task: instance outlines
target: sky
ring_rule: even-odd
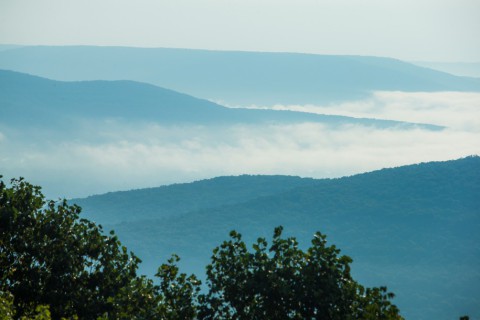
[[[480,62],[480,44],[478,40],[480,27],[480,0],[260,0],[42,0],[0,0],[0,43],[27,45],[87,45],[192,48],[222,50],[301,52],[309,53],[386,56],[411,61],[456,62]]]

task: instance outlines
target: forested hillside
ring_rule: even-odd
[[[88,217],[101,219],[105,211],[110,218],[113,211],[107,212],[108,203],[120,201],[121,197],[135,198],[143,192],[151,198],[137,198],[138,205],[148,212],[148,220],[139,215],[135,221],[136,211],[127,206],[123,211],[119,205],[115,207],[119,217],[129,217],[126,223],[107,224],[109,228],[114,228],[129,247],[139,254],[144,261],[141,271],[151,274],[157,264],[173,253],[180,254],[185,270],[200,274],[210,254],[210,249],[232,229],[236,229],[243,234],[247,241],[252,241],[260,235],[267,236],[275,225],[284,225],[286,232],[297,236],[303,246],[317,229],[324,232],[355,260],[355,274],[368,284],[386,284],[398,293],[398,304],[409,319],[452,319],[461,309],[473,315],[480,313],[476,299],[480,294],[479,287],[471,283],[479,283],[480,275],[477,267],[480,262],[480,253],[477,244],[480,240],[477,230],[480,226],[480,157],[469,157],[454,161],[428,163],[384,170],[338,179],[317,180],[295,187],[287,182],[293,178],[284,178],[285,188],[272,187],[283,182],[277,177],[263,177],[262,190],[266,189],[266,182],[271,178],[272,193],[259,193],[257,198],[251,195],[232,197],[232,188],[225,188],[225,182],[233,183],[237,179],[251,182],[251,190],[256,190],[255,183],[260,177],[233,177],[164,188],[110,194],[78,200],[88,211]],[[217,206],[211,205],[225,190],[229,200]],[[207,192],[194,188],[209,183],[211,189]],[[159,202],[158,219],[152,217]],[[155,201],[155,192],[163,199]],[[153,206],[147,210],[148,203]]]
[[[116,192],[70,200],[83,208],[85,216],[99,223],[105,224],[171,217],[176,217],[194,211],[209,208],[214,208],[241,203],[260,197],[273,195],[293,189],[300,186],[307,186],[317,183],[316,179],[285,176],[255,176],[244,175],[235,177],[221,177],[189,183],[171,185],[153,188]]]

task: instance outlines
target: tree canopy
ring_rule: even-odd
[[[239,233],[232,231],[229,239],[213,250],[212,262],[206,268],[206,291],[201,293],[201,284],[195,275],[181,274],[177,265],[180,257],[174,256],[158,268],[157,281],[136,274],[140,259],[123,246],[113,231],[106,235],[101,226],[80,217],[81,208],[75,205],[71,206],[64,200],[59,202],[46,201],[39,187],[30,184],[22,179],[13,179],[9,186],[0,180],[0,317],[7,319],[58,319],[62,318],[99,319],[329,319],[402,319],[396,306],[391,303],[393,296],[385,287],[365,288],[355,281],[350,274],[351,259],[343,254],[334,245],[327,245],[326,235],[315,233],[308,250],[301,250],[295,237],[282,238],[282,226],[275,229],[271,245],[262,237],[249,250]]]
[[[87,220],[79,218],[80,208],[76,206],[69,206],[66,201],[59,203],[52,201],[46,202],[39,188],[20,179],[11,181],[11,187],[7,188],[2,181],[0,185],[0,267],[1,291],[13,293],[16,312],[21,315],[28,314],[39,304],[48,305],[54,317],[77,315],[82,318],[92,318],[113,311],[113,301],[121,290],[135,280],[135,272],[139,259],[122,247],[115,234],[103,235],[102,228]]]
[[[274,232],[273,240],[270,247],[264,238],[259,238],[253,246],[253,252],[250,252],[238,233],[232,230],[230,239],[214,250],[211,265],[207,266],[207,283],[209,287],[208,293],[201,297],[202,301],[201,318],[208,319],[363,319],[401,319],[398,308],[389,301],[394,295],[386,292],[386,288],[365,288],[352,279],[350,269],[351,257],[338,255],[341,251],[334,246],[327,246],[326,236],[319,233],[315,234],[307,251],[300,250],[296,238],[281,238],[283,227],[277,227]]]

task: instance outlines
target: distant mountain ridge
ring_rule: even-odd
[[[167,89],[148,84],[131,81],[78,81],[70,82],[56,81],[12,71],[0,70],[0,123],[31,126],[43,125],[49,127],[51,123],[64,124],[84,120],[116,118],[131,121],[145,121],[163,124],[182,123],[190,124],[217,125],[237,123],[249,123],[270,122],[274,123],[317,122],[336,125],[350,123],[383,127],[402,126],[413,126],[408,123],[388,120],[355,118],[341,116],[312,114],[301,112],[269,110],[239,109],[226,108],[214,103]],[[438,126],[418,124],[428,129],[442,129]]]
[[[118,223],[139,220],[173,217],[194,211],[212,207],[226,206],[251,200],[263,196],[268,196],[293,189],[300,186],[307,186],[317,183],[316,179],[285,176],[242,175],[235,177],[220,177],[189,183],[185,183],[138,190],[112,192],[101,195],[96,195],[84,198],[70,200],[80,205],[84,209],[86,217],[93,219],[98,223],[107,224]]]
[[[33,74],[57,80],[131,80],[148,83],[186,93],[206,99],[225,102],[230,105],[323,104],[338,101],[363,99],[373,91],[480,91],[480,79],[460,77],[389,58],[354,56],[342,56],[284,53],[240,52],[155,48],[72,46],[57,47],[47,46],[25,46],[0,51],[0,68]]]
[[[465,76],[469,77],[480,78],[480,62],[437,62],[419,61],[413,62],[413,63],[420,66],[437,70],[460,76]]]
[[[144,260],[143,271],[150,273],[173,252],[182,256],[184,269],[201,275],[213,248],[226,238],[229,230],[237,229],[249,243],[259,236],[269,237],[275,225],[283,225],[287,234],[296,236],[304,246],[317,229],[324,233],[347,254],[354,258],[353,272],[367,285],[386,285],[397,294],[397,302],[408,319],[452,319],[461,314],[480,315],[476,298],[480,295],[480,272],[477,267],[480,263],[479,235],[480,221],[480,156],[451,161],[426,163],[383,170],[337,179],[306,180],[292,177],[245,176],[220,178],[188,184],[95,196],[74,201],[85,207],[86,216],[115,229],[124,243]],[[226,193],[228,201],[214,203]],[[120,216],[129,219],[111,218],[114,211]],[[242,195],[234,193],[247,189],[252,189]],[[269,181],[272,188],[269,192],[257,192],[268,190]],[[157,208],[157,218],[153,217]]]

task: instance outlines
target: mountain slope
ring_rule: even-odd
[[[236,177],[221,177],[189,183],[171,185],[154,188],[115,192],[78,199],[70,200],[83,208],[85,217],[96,221],[97,223],[106,224],[172,217],[207,208],[221,207],[244,202],[263,196],[273,195],[302,186],[307,186],[316,183],[315,179],[284,176],[257,176],[244,175]]]
[[[354,259],[353,271],[361,281],[369,285],[386,285],[397,294],[397,303],[409,319],[451,319],[467,313],[474,317],[480,315],[477,298],[480,294],[480,273],[477,268],[480,263],[479,235],[477,231],[480,226],[480,157],[470,157],[461,160],[416,165],[384,170],[338,179],[310,181],[308,184],[291,189],[277,189],[274,194],[260,194],[255,198],[238,198],[229,203],[220,203],[216,208],[204,198],[205,208],[192,207],[190,212],[180,210],[181,205],[161,208],[160,219],[140,220],[108,225],[116,230],[124,243],[144,259],[144,271],[150,273],[174,251],[183,258],[183,266],[187,271],[202,274],[202,268],[208,261],[212,248],[226,238],[229,230],[236,229],[250,242],[261,236],[269,237],[275,225],[283,225],[287,234],[297,236],[302,245],[306,245],[312,234],[318,230],[327,234],[329,239]],[[198,195],[194,184],[189,192],[178,193],[178,186],[165,187],[161,195],[171,202],[192,202]],[[89,205],[88,217],[100,216],[102,210],[96,211],[93,199],[86,198],[82,204]],[[212,200],[220,196],[225,187],[218,182],[217,192],[209,192]],[[117,207],[120,215],[128,215],[128,208],[123,212]],[[143,206],[150,202],[144,198]],[[274,178],[264,177],[264,182]],[[224,181],[235,181],[235,177]],[[151,199],[152,204],[159,201]]]
[[[340,124],[351,123],[384,127],[404,125],[408,124],[395,121],[353,118],[349,117],[312,114],[300,112],[267,110],[237,109],[226,108],[214,103],[170,90],[147,84],[130,81],[92,81],[70,82],[56,81],[11,71],[0,70],[0,121],[11,126],[16,125],[48,125],[52,123],[77,122],[81,119],[102,119],[117,118],[131,121],[145,121],[165,124],[180,123],[219,125],[237,123],[277,122],[281,123],[304,122],[319,122],[336,125]],[[436,129],[441,127],[426,125],[425,128]]]
[[[351,100],[365,97],[372,91],[384,90],[395,91],[480,91],[480,80],[456,76],[388,58],[353,56],[340,56],[282,53],[235,52],[178,49],[74,46],[59,47],[32,46],[0,51],[0,68],[29,73],[59,80],[131,80],[150,83],[200,97],[235,105],[311,104],[326,103],[341,100]]]
[[[480,62],[437,62],[420,61],[416,62],[412,62],[416,65],[441,71],[460,76],[465,76],[469,77],[480,78]]]

